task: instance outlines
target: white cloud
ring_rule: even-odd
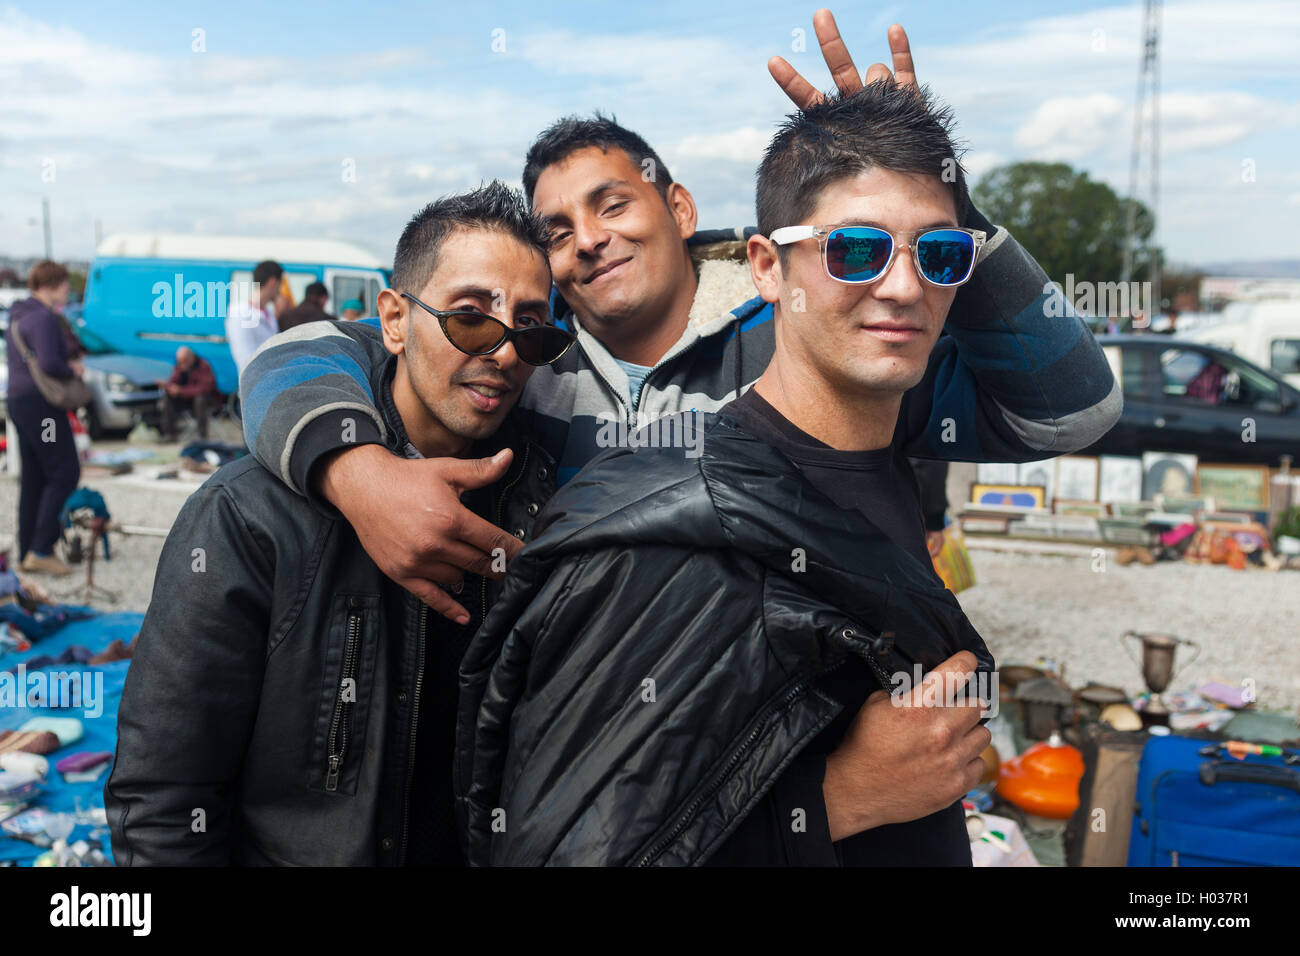
[[[771,130],[761,130],[751,126],[716,133],[688,135],[677,143],[663,151],[666,161],[671,162],[670,156],[684,159],[722,160],[749,164],[752,168],[757,166],[772,135]]]
[[[750,15],[769,19],[774,48],[749,48],[706,16],[694,27],[614,33],[605,28],[509,32],[508,53],[489,61],[453,51],[431,53],[397,33],[398,46],[340,58],[231,56],[209,37],[210,54],[190,54],[188,32],[173,50],[129,51],[10,9],[0,9],[0,87],[8,94],[0,108],[0,252],[39,249],[39,229],[27,225],[47,194],[53,205],[57,251],[86,256],[95,217],[109,230],[167,228],[283,232],[295,225],[351,238],[387,253],[406,216],[420,203],[495,175],[515,183],[531,136],[561,113],[608,109],[650,141],[695,195],[706,226],[751,223],[753,172],[786,103],[762,66],[796,25],[806,29],[810,49],[795,62],[816,86],[828,84],[806,14],[782,16],[759,4]],[[1219,239],[1247,256],[1286,240],[1300,185],[1290,158],[1300,146],[1300,98],[1296,60],[1300,5],[1290,0],[1195,1],[1165,4],[1161,38],[1162,148],[1161,236],[1177,258],[1195,258],[1183,245],[1199,211],[1212,208],[1224,224]],[[956,109],[972,180],[1002,163],[1031,158],[1063,159],[1125,191],[1140,36],[1140,4],[1126,3],[1061,15],[993,20],[952,45],[915,48],[918,75]],[[863,14],[877,34],[848,41],[860,66],[885,57],[882,28],[902,13]],[[339,173],[344,156],[357,159],[358,182],[345,189]],[[1241,183],[1243,157],[1257,161],[1257,182]],[[450,72],[426,69],[444,56],[461,67]],[[57,182],[40,179],[45,159],[56,162]]]
[[[1016,131],[1013,142],[1016,147],[1025,151],[1031,158],[1075,160],[1095,150],[1114,138],[1118,120],[1125,112],[1124,104],[1116,97],[1107,93],[1096,93],[1081,97],[1056,97],[1043,101]]]

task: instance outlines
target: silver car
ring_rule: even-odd
[[[92,402],[80,412],[92,440],[128,431],[140,420],[156,428],[160,415],[158,406],[161,390],[156,381],[170,378],[172,366],[163,361],[96,349],[97,341],[83,332],[83,342],[92,352],[84,357],[85,379],[92,392]],[[0,336],[0,419],[7,419],[7,368],[5,340]],[[0,334],[7,326],[8,310],[0,310]]]
[[[116,353],[88,354],[83,360],[86,383],[91,387],[92,401],[83,411],[86,427],[92,439],[102,438],[111,433],[128,431],[140,420],[156,428],[159,422],[159,399],[162,392],[156,380],[168,380],[173,367],[165,361]]]

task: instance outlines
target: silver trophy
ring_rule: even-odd
[[[1199,656],[1201,648],[1195,641],[1162,634],[1142,634],[1132,631],[1126,631],[1121,639],[1127,654],[1140,666],[1144,680],[1152,694],[1142,712],[1143,723],[1149,725],[1158,724],[1167,725],[1169,721],[1169,711],[1160,696],[1175,678],[1174,661],[1178,644],[1187,645],[1195,649],[1195,655],[1183,667],[1193,663]],[[1140,640],[1142,644],[1142,659],[1140,664],[1128,645],[1122,641],[1129,638]]]

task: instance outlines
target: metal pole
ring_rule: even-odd
[[[47,196],[42,199],[43,214],[44,244],[45,257],[48,261],[53,259],[50,214],[49,201]]]
[[[1157,242],[1160,158],[1160,85],[1158,48],[1162,0],[1149,0],[1151,21],[1149,29],[1152,109],[1151,128],[1152,153],[1151,158],[1151,204],[1152,230],[1150,238],[1153,309],[1161,310],[1162,294],[1162,278],[1159,246]]]

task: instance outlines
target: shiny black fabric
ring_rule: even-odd
[[[855,654],[885,683],[917,662],[926,672],[962,648],[974,652],[981,670],[992,670],[993,658],[949,591],[861,514],[840,508],[810,485],[792,463],[724,414],[696,417],[704,438],[702,454],[690,458],[692,447],[616,449],[596,460],[560,491],[539,519],[538,536],[513,562],[505,590],[462,660],[455,782],[471,865],[698,865],[736,828],[790,762],[842,708],[815,687],[818,678]]]
[[[162,550],[151,600],[126,680],[119,716],[117,754],[104,795],[115,858],[119,865],[389,865],[460,861],[449,793],[451,741],[440,738],[454,724],[456,629],[379,572],[344,519],[332,518],[286,487],[249,456],[220,469],[185,503]],[[475,452],[487,455],[507,445],[516,453],[508,474],[468,506],[527,537],[539,506],[554,492],[556,466],[541,448],[525,440],[510,421]],[[479,622],[501,585],[470,577],[460,599]],[[330,737],[336,713],[349,736],[336,781],[329,781]],[[387,418],[391,450],[405,440],[398,421]],[[371,386],[379,395],[388,367],[377,370]],[[416,753],[427,761],[414,775]]]

